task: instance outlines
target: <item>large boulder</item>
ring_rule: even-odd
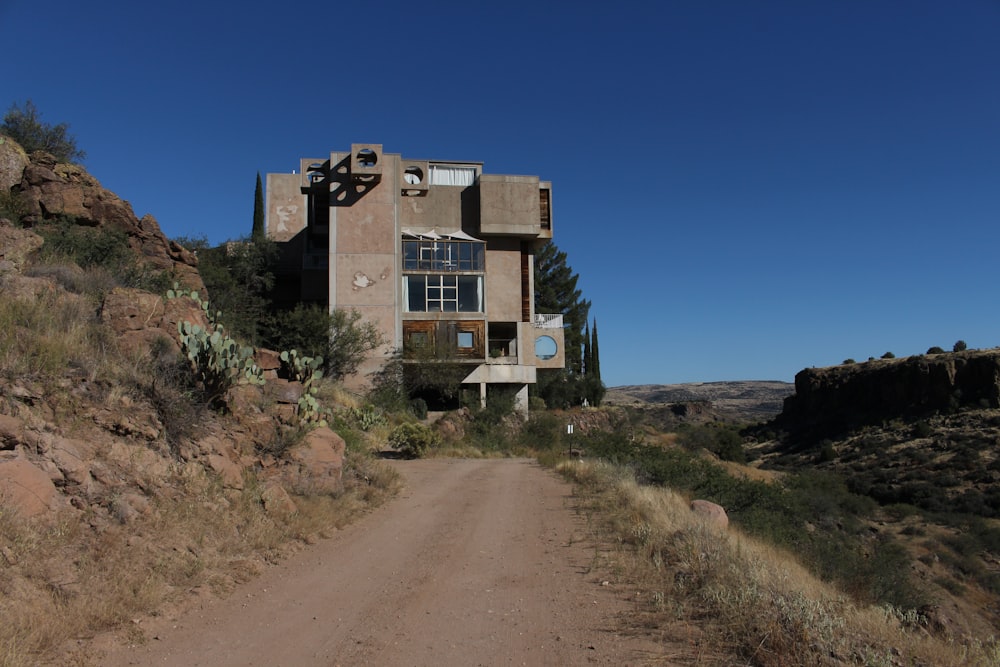
[[[43,242],[42,238],[29,230],[17,228],[4,223],[0,227],[0,274],[8,272],[17,272],[22,271],[28,257],[42,246]]]
[[[342,476],[343,462],[346,445],[342,438],[327,427],[320,427],[311,431],[298,443],[289,448],[286,452],[282,463],[277,472],[283,486],[300,494],[331,494],[339,492],[342,488]]]
[[[206,313],[196,302],[187,297],[170,299],[137,289],[117,287],[104,298],[100,313],[101,320],[112,328],[120,337],[122,344],[131,349],[152,348],[158,339],[168,341],[168,350],[171,354],[180,352],[178,323],[185,321],[205,327],[207,323]]]
[[[24,170],[30,162],[27,154],[17,142],[6,136],[0,134],[0,191],[7,192],[14,186],[21,182]]]
[[[723,530],[727,528],[729,522],[727,513],[723,507],[715,503],[705,500],[697,499],[690,502],[690,509],[702,519],[707,524],[719,529]]]
[[[48,474],[24,458],[19,457],[11,459],[0,459],[0,507],[11,508],[23,517],[33,517],[45,515],[54,509],[58,501],[56,487]]]

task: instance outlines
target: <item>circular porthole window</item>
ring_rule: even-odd
[[[547,360],[556,356],[558,349],[556,341],[551,336],[543,335],[536,338],[535,345],[535,349],[536,357],[541,360]]]
[[[423,181],[424,177],[423,171],[417,166],[410,166],[405,169],[404,174],[404,179],[407,184],[414,185],[420,184]]]

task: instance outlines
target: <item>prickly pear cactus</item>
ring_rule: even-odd
[[[293,378],[303,384],[304,391],[298,402],[298,416],[303,422],[326,427],[329,410],[320,405],[316,397],[317,393],[316,383],[324,376],[321,368],[323,361],[322,356],[312,357],[300,355],[296,349],[280,352],[280,359],[288,368]]]
[[[208,301],[202,301],[196,292],[181,291],[175,283],[175,289],[167,292],[167,299],[188,296],[201,306],[206,313],[209,325],[205,327],[185,321],[177,323],[182,348],[204,387],[209,401],[218,404],[223,398],[228,389],[237,384],[264,385],[263,373],[256,363],[253,348],[241,345],[227,334],[218,319],[221,313],[211,313]]]

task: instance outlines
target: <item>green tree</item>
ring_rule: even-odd
[[[591,338],[590,346],[590,360],[586,374],[586,380],[587,398],[589,403],[596,407],[600,405],[606,392],[606,388],[601,379],[599,354],[598,330],[595,318],[590,334]]]
[[[256,181],[252,231],[251,236],[255,239],[263,238],[265,234],[265,218],[262,179],[258,171]]]
[[[600,360],[597,323],[595,318],[593,323],[592,334],[591,351],[593,371],[593,375],[599,380],[601,380]]]
[[[77,147],[76,140],[68,131],[69,125],[65,123],[53,125],[42,122],[38,110],[29,98],[21,107],[14,103],[7,112],[0,127],[0,133],[7,135],[19,143],[27,153],[39,150],[49,152],[61,162],[71,162],[75,160],[83,160],[87,155]]]
[[[953,347],[953,352],[958,352],[967,350],[967,343],[963,340],[958,340]]]
[[[270,313],[261,327],[261,339],[264,346],[277,350],[295,350],[302,355],[323,358],[322,366],[327,377],[338,380],[355,373],[368,354],[386,342],[381,333],[373,323],[364,321],[360,313],[354,310],[336,309],[331,313],[321,304],[300,304],[289,310]]]
[[[330,317],[329,340],[324,364],[330,377],[340,379],[350,375],[354,375],[369,353],[385,343],[383,336],[373,322],[363,321],[360,312],[353,310],[335,309]]]
[[[534,306],[537,313],[562,314],[564,323],[566,369],[540,369],[537,374],[537,382],[533,389],[535,395],[541,397],[549,407],[563,407],[580,404],[587,395],[584,376],[584,362],[583,347],[591,302],[583,298],[581,289],[576,288],[579,276],[573,272],[567,261],[566,253],[560,250],[549,240],[536,251],[534,280],[535,290]]]
[[[579,276],[573,272],[567,261],[566,253],[559,250],[553,242],[548,241],[536,251],[534,277],[535,293],[534,297],[535,313],[545,313],[562,314],[564,322],[567,369],[576,374],[582,373],[582,360],[583,332],[588,320],[591,301],[582,298],[582,291],[576,287]]]
[[[271,308],[270,291],[275,283],[272,267],[277,255],[276,245],[267,239],[247,237],[211,248],[206,239],[202,238],[177,238],[176,242],[197,254],[199,262],[199,272],[206,287],[213,308],[222,312],[222,322],[232,335],[253,346],[260,345],[265,334],[264,325]]]

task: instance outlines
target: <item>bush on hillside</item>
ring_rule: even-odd
[[[441,442],[438,434],[426,425],[415,423],[404,423],[396,427],[390,434],[388,439],[390,446],[409,458],[420,458],[426,454],[429,449],[440,446]]]
[[[78,148],[75,137],[68,133],[69,126],[65,123],[54,125],[42,122],[38,110],[29,98],[22,107],[16,103],[12,104],[0,125],[0,134],[4,134],[17,141],[27,153],[39,150],[48,152],[64,163],[84,159],[87,154]]]
[[[140,261],[136,253],[130,246],[128,234],[124,231],[103,226],[93,227],[76,224],[76,219],[65,217],[59,220],[41,225],[33,230],[45,240],[35,265],[31,270],[37,275],[48,268],[70,262],[85,270],[89,275],[85,277],[71,276],[71,272],[56,272],[55,278],[69,291],[100,296],[115,286],[140,288],[156,293],[165,292],[170,283],[170,276],[163,272],[154,272]]]

